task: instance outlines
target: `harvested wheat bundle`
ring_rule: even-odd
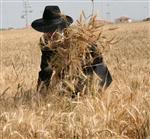
[[[96,46],[96,50],[99,55],[103,55],[102,54],[106,47],[108,48],[111,45],[117,42],[114,42],[114,38],[113,38],[109,40],[103,35],[103,24],[97,24],[96,20],[96,16],[91,17],[88,22],[85,20],[84,15],[85,14],[81,14],[79,22],[78,20],[77,23],[72,26],[65,29],[63,35],[57,32],[53,35],[53,41],[49,41],[49,48],[55,52],[55,56],[51,59],[50,64],[51,68],[55,71],[52,77],[52,81],[56,80],[54,81],[57,83],[63,82],[71,91],[75,91],[75,88],[80,80],[86,81],[87,77],[83,72],[83,68],[87,66],[87,67],[91,65],[93,61],[93,59],[90,54],[92,49],[92,45]],[[63,75],[63,80],[60,80],[60,76],[62,77]]]

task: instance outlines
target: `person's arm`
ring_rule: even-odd
[[[47,39],[46,41],[43,35],[40,39],[39,46],[40,44],[41,51],[42,53],[41,58],[41,62],[40,67],[41,69],[39,73],[38,81],[37,90],[41,84],[42,80],[44,84],[47,88],[48,88],[50,81],[53,71],[49,64],[49,62],[53,56],[54,54],[55,53],[51,50],[49,48],[47,45],[48,44]]]
[[[96,47],[98,46],[96,44],[92,44],[90,48],[90,53],[93,58],[92,68],[93,70],[101,79],[100,85],[103,87],[107,88],[111,83],[112,82],[112,78],[110,73],[106,65],[103,61],[103,59],[102,55],[98,52]]]

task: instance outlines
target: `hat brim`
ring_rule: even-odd
[[[65,19],[61,17],[57,19],[51,20],[44,20],[43,18],[39,19],[36,20],[32,22],[31,26],[36,30],[40,32],[46,33],[49,32],[53,32],[58,28],[62,28],[60,29],[66,28],[64,27],[71,25],[69,24],[73,23],[73,19],[69,16],[65,16]]]

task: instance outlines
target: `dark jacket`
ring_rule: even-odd
[[[98,53],[96,47],[98,46],[94,44],[91,44],[91,47],[89,47],[90,51],[90,55],[91,55],[93,59],[93,63],[89,66],[83,66],[83,71],[85,75],[92,75],[94,71],[98,76],[99,76],[101,80],[100,81],[100,86],[107,88],[111,83],[112,82],[112,78],[110,73],[107,67],[103,61],[103,56]],[[37,88],[38,88],[41,82],[42,81],[43,81],[45,86],[48,88],[53,71],[52,70],[49,65],[49,60],[50,62],[51,58],[56,54],[46,46],[43,46],[41,50],[42,54],[41,59],[41,66],[40,64],[41,71],[39,73],[38,84]],[[83,87],[77,87],[77,92],[81,91]],[[46,43],[42,44],[41,39],[40,38],[40,45],[46,45],[44,44]],[[79,83],[80,86],[83,83]]]

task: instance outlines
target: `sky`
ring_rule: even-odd
[[[117,18],[121,16],[127,16],[135,20],[141,20],[145,18],[150,17],[150,0],[94,0],[94,10],[98,15],[98,19],[102,18],[108,20],[114,21]],[[29,25],[31,24],[33,20],[40,18],[42,18],[43,12],[46,5],[57,5],[59,6],[62,13],[70,16],[73,17],[74,21],[78,19],[81,12],[83,9],[87,16],[91,14],[92,10],[92,4],[91,0],[60,0],[62,1],[56,0],[28,0],[29,4],[31,8],[28,9],[33,12],[29,13],[28,18]],[[24,7],[23,0],[0,0],[0,18],[1,28],[9,28],[11,27],[16,28],[20,28],[25,27],[25,20],[20,17],[24,15]]]

